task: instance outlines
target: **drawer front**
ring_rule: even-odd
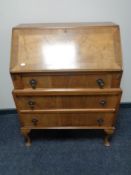
[[[108,108],[116,108],[120,101],[120,94],[112,95],[104,94],[106,95],[72,95],[64,96],[60,95],[46,96],[40,95],[42,96],[22,96],[16,95],[14,94],[16,104],[19,110],[33,110],[52,109],[75,109],[80,108],[84,109],[91,108],[93,109],[98,108],[103,108],[101,109]]]
[[[122,73],[97,73],[93,74],[85,73],[60,73],[58,74],[54,73],[46,74],[48,73],[41,74],[35,73],[37,74],[12,74],[13,84],[14,82],[14,87],[17,89],[22,89],[29,88],[33,89],[40,88],[100,88],[98,89],[105,88],[117,88],[120,86],[121,74]]]
[[[114,113],[88,113],[90,112],[84,113],[78,113],[74,112],[72,113],[55,113],[31,114],[21,114],[20,116],[21,126],[24,127],[40,128],[49,127],[85,127],[83,126],[92,127],[112,127],[114,123]]]

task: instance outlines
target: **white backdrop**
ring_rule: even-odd
[[[12,84],[9,73],[10,52],[11,38],[11,33],[12,27],[20,23],[35,23],[40,22],[38,23],[51,22],[98,22],[111,21],[116,23],[120,25],[123,54],[124,72],[122,82],[122,86],[124,93],[123,92],[122,102],[131,102],[131,0],[4,0],[0,0],[0,109],[9,108],[14,108],[14,104],[11,93],[13,87]]]

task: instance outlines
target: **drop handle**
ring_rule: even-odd
[[[32,88],[35,89],[37,85],[37,81],[35,79],[31,79],[30,82],[29,82]]]
[[[34,118],[32,120],[33,125],[36,126],[37,126],[38,122],[38,119]]]
[[[102,100],[99,102],[101,106],[105,106],[107,103],[107,101],[103,99],[104,100]]]
[[[34,108],[36,103],[34,102],[36,101],[30,100],[29,100],[28,104],[31,109],[33,109]]]
[[[99,126],[102,126],[104,122],[103,118],[99,118],[98,120],[97,118],[97,122]]]
[[[97,79],[96,81],[99,87],[102,88],[106,85],[105,84],[103,80],[101,79]]]

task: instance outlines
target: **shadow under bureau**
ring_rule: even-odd
[[[115,127],[116,118],[119,107],[122,92],[120,88],[120,84],[122,73],[122,61],[119,26],[113,23],[74,23],[64,24],[60,23],[58,24],[25,24],[19,25],[13,28],[12,35],[11,61],[10,66],[10,71],[14,86],[13,95],[19,116],[21,127],[21,131],[24,136],[26,141],[26,145],[30,145],[31,143],[29,134],[32,129],[102,129],[106,133],[104,141],[105,145],[109,147],[109,136],[113,134]]]

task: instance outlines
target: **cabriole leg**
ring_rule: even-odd
[[[106,129],[104,130],[106,134],[104,140],[104,145],[108,147],[110,146],[110,139],[113,133],[114,133],[114,129]]]
[[[29,134],[31,130],[29,129],[21,129],[21,133],[22,133],[25,139],[25,145],[29,147],[30,145],[31,147],[31,140]]]

